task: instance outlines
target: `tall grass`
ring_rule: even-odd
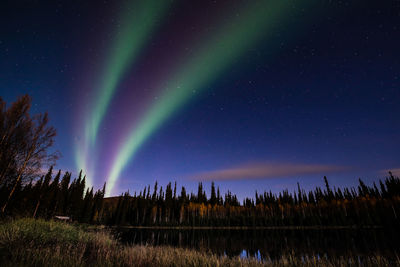
[[[280,260],[260,262],[254,259],[230,258],[209,253],[170,247],[128,246],[120,245],[107,231],[90,231],[82,226],[50,221],[27,219],[21,219],[12,221],[0,223],[0,266],[360,266],[357,257],[341,258],[332,260],[320,259],[316,256],[301,259],[292,255],[284,255]],[[361,265],[366,266],[391,266],[387,259],[377,256],[371,256]],[[396,264],[400,264],[399,259]]]

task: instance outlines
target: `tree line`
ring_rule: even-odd
[[[220,195],[218,187],[216,190],[214,183],[211,183],[211,193],[208,199],[200,181],[197,194],[187,194],[185,187],[181,187],[180,194],[176,193],[176,182],[173,187],[170,182],[163,192],[162,186],[158,191],[157,181],[151,194],[149,186],[133,196],[127,192],[113,201],[107,199],[104,204],[103,222],[112,225],[161,226],[245,226],[253,227],[286,226],[391,226],[398,225],[399,221],[398,215],[400,211],[400,180],[389,172],[389,177],[378,181],[379,185],[367,186],[360,178],[358,187],[344,188],[331,188],[326,177],[324,177],[325,188],[317,187],[313,190],[307,192],[301,188],[299,183],[297,192],[289,193],[287,189],[277,194],[270,192],[256,192],[254,198],[245,198],[241,204],[235,195],[228,191],[224,196]]]
[[[54,172],[52,167],[43,175],[43,166],[52,166],[59,154],[49,150],[53,144],[56,133],[55,129],[48,125],[48,117],[46,113],[33,116],[29,114],[31,100],[29,96],[23,96],[7,108],[5,103],[0,97],[0,198],[1,216],[12,215],[52,218],[56,215],[66,215],[79,222],[112,225],[156,226],[309,226],[321,225],[350,226],[356,225],[373,226],[395,226],[399,224],[400,206],[400,179],[392,174],[369,187],[360,178],[358,187],[342,188],[331,187],[324,176],[325,188],[318,187],[307,192],[298,185],[297,191],[293,192],[285,190],[277,194],[270,191],[256,192],[254,198],[245,198],[241,203],[235,194],[229,191],[222,195],[218,187],[212,182],[209,198],[200,182],[196,193],[188,193],[183,185],[179,190],[176,183],[168,183],[164,189],[156,182],[153,187],[147,186],[141,191],[132,195],[127,192],[118,197],[104,198],[106,184],[95,192],[93,188],[86,188],[85,179],[81,171],[77,178],[71,179],[71,172]]]
[[[26,185],[19,184],[15,191],[14,196],[8,205],[8,214],[27,217],[51,219],[55,216],[67,216],[76,221],[87,223],[98,223],[101,221],[99,218],[102,208],[105,191],[105,185],[102,190],[93,191],[93,188],[90,189],[85,187],[85,182],[86,178],[80,173],[78,178],[71,180],[71,172],[66,172],[61,176],[61,169],[53,176],[53,167],[50,167],[47,173],[34,182],[32,180]],[[8,190],[5,186],[0,189],[1,203],[7,200],[2,196],[6,196]]]
[[[156,182],[152,189],[148,185],[139,192],[132,195],[127,192],[118,197],[104,198],[106,184],[99,190],[95,191],[85,187],[85,179],[81,172],[77,178],[71,180],[71,172],[66,172],[62,175],[60,170],[54,174],[51,166],[47,173],[34,182],[32,181],[25,185],[21,184],[16,188],[13,199],[9,202],[8,213],[23,216],[41,217],[49,219],[57,215],[69,216],[75,221],[86,223],[111,225],[152,226],[237,226],[260,227],[287,226],[376,226],[395,227],[399,224],[400,204],[400,179],[391,174],[383,180],[368,187],[360,178],[358,187],[332,188],[329,184],[328,179],[324,176],[325,188],[318,187],[307,192],[298,185],[298,190],[290,193],[287,189],[275,195],[272,191],[256,192],[254,198],[246,198],[240,203],[236,195],[229,191],[223,195],[212,181],[210,194],[208,198],[201,181],[198,185],[197,193],[188,194],[184,185],[178,191],[176,182],[167,184],[165,190]],[[6,197],[7,188],[3,186],[0,190],[1,202],[7,201]]]

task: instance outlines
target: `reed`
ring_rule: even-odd
[[[394,264],[383,257],[372,255],[359,264],[357,256],[343,258],[331,259],[319,258],[315,256],[300,258],[290,254],[284,255],[278,260],[266,260],[262,262],[252,259],[231,258],[224,256],[219,256],[206,252],[173,247],[127,246],[121,244],[113,238],[111,234],[104,229],[98,230],[82,225],[77,225],[51,221],[28,219],[20,219],[0,223],[0,266],[7,266],[245,266],[365,266],[390,266]],[[395,264],[400,264],[400,260],[398,258]]]

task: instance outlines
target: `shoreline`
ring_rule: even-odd
[[[158,266],[162,267],[173,266],[179,267],[190,266],[228,266],[257,267],[308,266],[347,266],[348,262],[356,263],[360,260],[358,254],[350,254],[345,257],[321,257],[317,254],[312,253],[305,258],[293,251],[271,258],[266,254],[267,259],[261,261],[253,257],[243,258],[239,256],[231,257],[210,252],[192,249],[167,246],[125,245],[118,242],[103,225],[97,228],[103,227],[102,231],[90,231],[89,225],[59,222],[28,218],[21,218],[4,222],[0,227],[0,265],[5,267],[12,266],[99,266],[109,267],[114,266]],[[379,254],[363,255],[363,266],[393,266],[393,264],[400,264],[399,259],[393,259]]]
[[[347,229],[352,230],[356,229],[360,230],[367,229],[385,229],[385,226],[270,226],[272,227],[264,226],[255,227],[241,226],[233,226],[229,227],[225,226],[107,226],[99,226],[114,229],[147,229],[152,230],[150,229],[159,230],[157,229],[164,230],[345,230]]]

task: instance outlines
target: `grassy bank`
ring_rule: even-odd
[[[212,254],[179,248],[165,247],[131,246],[124,246],[120,244],[106,231],[93,231],[81,225],[74,225],[58,222],[28,219],[20,219],[7,222],[0,222],[0,266],[7,266],[344,266],[349,265],[349,259],[353,262],[352,266],[357,266],[355,262],[356,258],[339,258],[335,260],[318,259],[314,257],[301,259],[288,255],[275,262],[268,262],[260,263],[253,259],[245,260],[237,258],[220,257]],[[363,265],[368,266],[390,266],[388,261],[384,258],[372,255]]]

